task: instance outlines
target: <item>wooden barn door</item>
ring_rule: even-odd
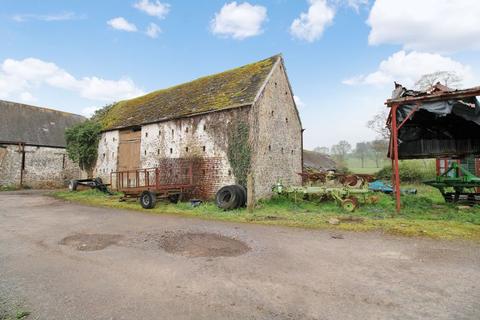
[[[120,131],[119,139],[118,166],[118,171],[135,170],[140,168],[140,151],[141,131],[123,130],[125,131]]]

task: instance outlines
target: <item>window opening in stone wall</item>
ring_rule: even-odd
[[[284,148],[282,146],[281,151],[282,155],[284,152]]]
[[[147,151],[145,149],[144,151],[144,155],[147,155]]]
[[[161,130],[158,131],[158,136],[162,135],[161,134]]]
[[[205,175],[206,174],[206,170],[204,169],[202,169],[202,175]]]
[[[228,170],[228,176],[231,176],[231,170]]]
[[[174,153],[173,152],[173,148],[170,148],[170,154]]]
[[[272,110],[271,112],[271,116],[273,116],[274,115],[274,111]]]
[[[104,152],[102,156],[103,156],[103,159],[105,159],[105,155],[106,156]]]
[[[159,155],[160,154],[160,150],[158,148],[157,150],[157,155]]]
[[[268,151],[271,151],[271,145],[268,146]]]
[[[202,149],[204,153],[206,150],[206,146],[203,146]]]
[[[62,169],[65,169],[65,154],[63,154],[62,157]]]
[[[145,132],[145,137],[148,137],[148,132]]]
[[[171,130],[172,134],[172,139],[174,136],[174,129]]]
[[[207,128],[205,124],[203,127],[204,132],[205,131],[206,131]]]
[[[185,129],[186,134],[187,133],[188,133],[189,130],[187,126]]]
[[[274,83],[275,87],[277,87],[277,82]]]
[[[288,123],[288,118],[285,118],[286,123]]]
[[[186,152],[189,152],[189,148],[187,146],[185,149]]]
[[[294,154],[294,150],[291,150],[291,154],[293,155]]]

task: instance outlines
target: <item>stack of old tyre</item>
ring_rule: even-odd
[[[244,186],[238,185],[229,185],[221,188],[216,194],[215,202],[218,207],[224,210],[231,210],[246,206],[247,196],[247,192]]]

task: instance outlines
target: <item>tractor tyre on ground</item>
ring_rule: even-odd
[[[74,180],[70,180],[68,188],[69,188],[69,191],[75,191],[77,190],[78,182],[79,181],[72,179]]]
[[[232,185],[233,188],[236,189],[237,199],[237,203],[236,208],[242,207],[246,206],[247,198],[247,192],[246,188],[240,185]]]
[[[149,191],[145,191],[140,195],[140,199],[139,200],[142,207],[142,208],[147,209],[151,209],[155,207],[156,201],[156,194]]]
[[[223,186],[216,194],[215,201],[217,206],[222,209],[225,210],[231,210],[236,208],[239,196],[238,194],[237,196],[237,189],[232,186]]]

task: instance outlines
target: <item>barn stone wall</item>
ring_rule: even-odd
[[[54,188],[67,186],[68,180],[81,178],[82,174],[81,170],[68,157],[65,149],[48,147],[25,146],[25,165],[23,173],[23,185],[34,188]],[[22,161],[22,154],[18,145],[0,145],[0,186],[19,186],[20,182]]]
[[[221,186],[235,183],[235,177],[228,158],[228,148],[229,130],[234,123],[243,122],[248,123],[248,116],[249,108],[237,108],[224,111],[152,124],[142,126],[140,160],[142,168],[157,167],[163,159],[179,158],[186,159],[194,159],[199,163],[198,169],[205,174],[196,177],[205,188],[203,194],[208,197],[212,197]],[[208,161],[198,162],[198,159],[209,159]]]
[[[253,149],[252,158],[252,171],[254,178],[255,198],[263,198],[271,196],[273,185],[280,181],[285,185],[300,185],[302,181],[299,174],[302,170],[302,142],[301,124],[293,98],[283,64],[279,62],[275,67],[264,89],[252,110],[251,117],[251,137]]]
[[[102,133],[99,141],[98,148],[98,152],[97,157],[96,166],[93,173],[95,177],[100,177],[105,183],[110,182],[110,173],[117,171],[118,157],[119,135],[119,131],[117,130]]]
[[[143,125],[141,129],[140,162],[140,168],[154,168],[163,165],[165,159],[179,158],[184,159],[194,159],[197,170],[195,177],[202,185],[202,197],[212,197],[220,187],[237,182],[228,158],[228,139],[232,125],[241,122],[248,125],[249,117],[249,107],[245,108],[239,108],[179,119]],[[94,172],[95,176],[101,177],[105,181],[110,181],[110,173],[117,171],[119,139],[119,131],[115,130],[102,133],[99,143],[97,163]]]

